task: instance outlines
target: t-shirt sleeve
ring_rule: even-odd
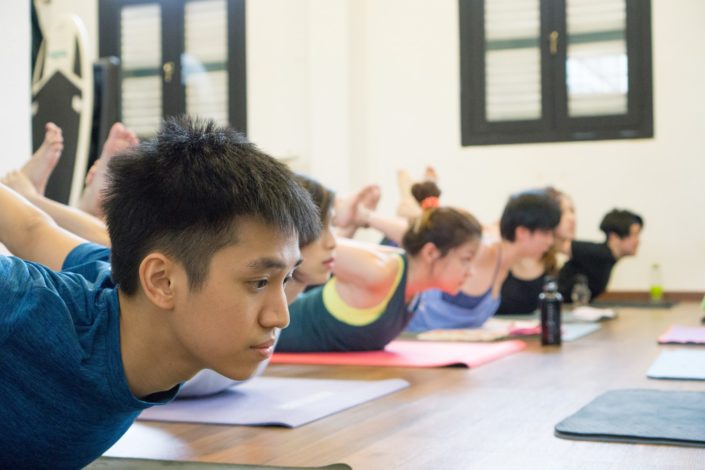
[[[106,274],[109,275],[111,267],[110,262],[110,258],[111,250],[101,245],[90,243],[85,243],[76,247],[69,253],[64,261],[62,268],[62,272],[71,272],[79,274],[91,282],[96,282],[100,279],[105,278]]]
[[[51,322],[54,315],[66,315],[69,311],[77,317],[81,317],[81,313],[92,300],[91,284],[81,276],[71,273],[57,273],[42,265],[25,261],[15,257],[0,256],[0,326],[0,346],[20,325],[45,320]]]

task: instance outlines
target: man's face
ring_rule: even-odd
[[[180,289],[176,298],[172,326],[175,338],[183,347],[182,353],[198,368],[210,368],[230,378],[240,380],[250,377],[261,362],[270,358],[273,351],[276,331],[287,326],[289,321],[288,309],[284,287],[300,258],[297,236],[279,233],[270,227],[252,219],[245,219],[238,223],[237,242],[214,253],[205,281],[199,290]],[[189,282],[184,271],[180,283]]]
[[[636,255],[639,244],[639,239],[641,230],[641,226],[635,223],[630,226],[629,235],[623,238],[619,239],[619,246],[622,256],[631,256]]]
[[[522,255],[528,257],[537,257],[542,255],[550,248],[554,241],[554,237],[553,230],[546,230],[538,229],[531,231],[524,227],[518,227],[515,242],[519,245]]]

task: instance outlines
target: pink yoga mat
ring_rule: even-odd
[[[676,343],[677,344],[705,344],[705,327],[692,327],[680,325],[672,325],[665,333],[658,338],[658,342],[662,344]]]
[[[348,365],[371,366],[407,367],[444,367],[449,366],[476,367],[524,349],[526,345],[523,341],[515,340],[491,343],[464,343],[396,340],[391,342],[383,351],[348,352],[296,353],[275,353],[270,363],[289,364]]]

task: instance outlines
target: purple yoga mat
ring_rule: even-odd
[[[165,405],[152,407],[139,414],[139,420],[258,426],[279,426],[294,428],[405,388],[410,385],[407,381],[400,379],[374,380],[342,380],[259,377],[236,385],[218,394],[207,397],[177,399]]]
[[[658,338],[658,342],[662,344],[705,344],[705,327],[695,327],[679,325],[672,325],[665,333]]]

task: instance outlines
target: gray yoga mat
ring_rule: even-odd
[[[670,309],[678,303],[677,301],[661,300],[660,301],[642,300],[635,299],[633,300],[593,300],[590,305],[597,308],[627,307],[631,307],[653,309]]]
[[[705,392],[633,389],[607,391],[572,415],[555,425],[555,436],[567,439],[647,444],[664,444],[686,446],[705,447]]]
[[[648,378],[661,379],[690,380],[705,380],[705,350],[676,350],[662,351],[661,353],[651,366],[647,373]]]
[[[235,425],[264,426],[279,426],[294,428],[408,387],[409,383],[402,379],[370,380],[340,380],[264,377],[258,377],[232,387],[218,394],[207,397],[177,399],[165,405],[152,407],[143,411],[139,416],[139,420]]]
[[[601,325],[597,323],[566,323],[562,325],[562,341],[568,342],[573,341],[580,338],[588,335],[600,329]]]
[[[318,470],[352,470],[349,465],[340,463],[329,465],[322,467],[290,467],[247,465],[197,462],[170,461],[162,460],[138,459],[106,457],[102,457],[84,468],[91,470],[161,470],[165,469],[182,470],[299,470],[303,469]]]

